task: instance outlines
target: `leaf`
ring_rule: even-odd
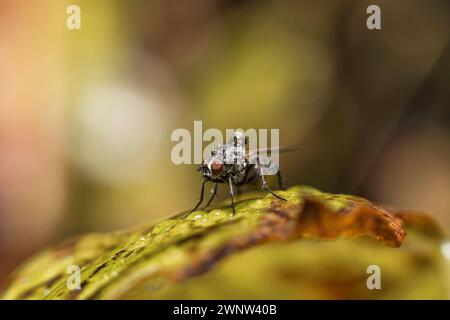
[[[277,193],[289,201],[282,201],[269,194],[237,203],[235,216],[229,207],[183,214],[152,225],[146,225],[120,232],[87,235],[61,244],[40,254],[26,263],[13,274],[3,295],[3,299],[87,299],[154,298],[169,288],[180,287],[189,280],[209,273],[211,268],[251,248],[265,247],[271,243],[282,243],[286,246],[294,240],[352,238],[358,236],[369,236],[387,246],[399,248],[406,236],[405,225],[410,225],[431,238],[442,239],[442,233],[434,222],[424,215],[384,208],[356,196],[327,194],[306,186],[297,186]],[[71,264],[81,268],[81,289],[68,289],[67,278],[72,275],[66,272]],[[246,263],[246,269],[252,270],[252,263]]]

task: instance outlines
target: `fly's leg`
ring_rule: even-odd
[[[234,197],[233,187],[231,177],[228,178],[229,184],[229,191],[231,199],[231,204],[233,212],[233,216],[235,214]]]
[[[265,180],[265,178],[263,174],[261,174],[262,186],[263,191],[265,189],[269,192],[274,196],[279,199],[284,201],[288,201],[286,199],[274,193],[274,192],[267,184]]]
[[[281,200],[286,201],[288,201],[287,200],[280,196],[279,196],[273,192],[273,190],[268,186],[266,181],[265,178],[264,174],[262,173],[261,166],[259,159],[259,157],[257,157],[257,162],[262,183],[262,187],[263,191],[264,189],[271,193],[272,195]]]
[[[282,173],[281,175],[281,170],[282,169],[278,168],[277,177],[278,175],[278,183],[279,187],[281,190],[285,190],[285,188]]]
[[[200,192],[200,198],[198,202],[194,208],[191,212],[193,212],[200,206],[203,201],[204,195],[204,190],[206,181],[203,181]]]
[[[212,191],[212,194],[206,205],[206,207],[210,207],[209,206],[213,200],[217,195],[218,187],[218,183],[215,183],[214,188]]]

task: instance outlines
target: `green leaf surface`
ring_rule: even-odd
[[[365,287],[366,267],[370,261],[386,266],[388,275],[394,277],[402,269],[408,274],[423,273],[416,259],[431,266],[431,281],[426,282],[430,288],[421,292],[433,297],[439,297],[444,293],[438,282],[443,273],[439,247],[443,235],[433,220],[425,215],[385,208],[355,196],[327,194],[306,186],[296,186],[284,191],[276,191],[288,201],[282,201],[269,194],[237,202],[235,216],[229,206],[208,210],[182,214],[155,224],[141,226],[129,230],[104,234],[90,234],[64,243],[40,253],[22,266],[11,277],[2,298],[7,299],[137,299],[170,298],[363,298],[389,297],[389,294],[369,296]],[[390,293],[398,299],[414,292],[400,289],[405,278],[400,276],[400,282],[392,279],[387,282],[393,288]],[[67,285],[74,275],[67,271],[72,264],[81,269],[80,289],[70,289]],[[406,236],[406,228],[414,237],[409,246],[399,248]],[[315,286],[308,282],[316,278]],[[362,239],[352,239],[360,235]]]

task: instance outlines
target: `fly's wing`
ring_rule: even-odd
[[[292,152],[300,149],[297,147],[276,147],[274,148],[263,148],[255,150],[250,150],[247,156],[248,162],[252,164],[259,164],[261,169],[261,174],[266,175],[274,175],[278,173],[279,167],[279,154],[281,153]],[[268,152],[271,152],[269,157]]]
[[[283,147],[265,148],[263,148],[252,150],[249,151],[249,154],[256,154],[260,153],[260,154],[269,152],[272,153],[285,153],[297,151],[301,149],[300,147],[292,146],[287,146]]]
[[[265,156],[266,158],[269,151],[271,155],[275,154],[276,155],[281,153],[285,153],[292,152],[300,150],[300,147],[288,146],[286,147],[262,148],[259,149],[249,150],[247,155],[247,159],[248,159],[250,163],[256,163],[256,158],[259,156],[260,159]]]

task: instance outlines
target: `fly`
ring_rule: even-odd
[[[230,142],[224,145],[218,145],[211,151],[210,156],[203,161],[197,170],[202,172],[203,180],[200,192],[200,199],[194,208],[191,212],[195,211],[203,202],[205,185],[208,181],[214,183],[211,196],[206,205],[207,208],[211,203],[217,194],[219,184],[223,183],[228,185],[233,213],[235,213],[234,196],[233,186],[241,186],[252,183],[261,178],[262,189],[267,191],[280,200],[288,201],[275,193],[267,184],[265,177],[265,173],[269,172],[277,174],[279,187],[284,190],[280,167],[268,159],[264,159],[259,155],[264,149],[256,150],[248,150],[248,138],[241,132],[237,131]],[[280,152],[297,150],[297,148],[282,148],[278,149],[269,149],[264,151]]]

